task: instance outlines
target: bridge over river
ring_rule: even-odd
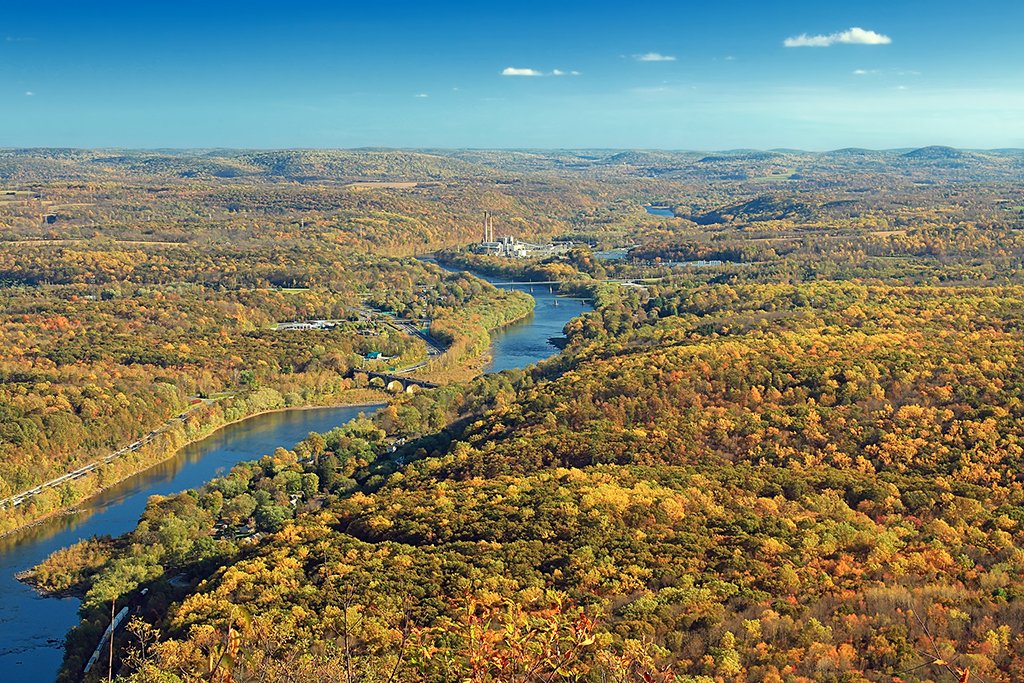
[[[513,281],[487,280],[493,285],[498,287],[527,286],[539,286],[543,285],[550,286],[566,284],[572,284],[583,285],[595,283],[606,283],[639,286],[659,281],[665,279],[661,277],[655,278],[635,278],[631,279],[617,278],[582,280],[577,279],[573,280],[553,280],[531,281]]]
[[[407,393],[412,393],[418,389],[426,389],[435,388],[441,385],[435,383],[415,378],[400,372],[409,372],[425,365],[425,363],[419,365],[392,372],[383,372],[364,370],[356,370],[352,373],[364,373],[369,379],[378,378],[385,382],[385,388],[396,393],[403,391]]]

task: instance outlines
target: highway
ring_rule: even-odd
[[[426,328],[421,328],[422,321],[394,318],[385,320],[390,326],[406,334],[423,340],[426,344],[428,356],[433,357],[438,356],[444,353],[446,348],[430,335],[428,330],[429,326],[429,321]],[[416,368],[406,368],[406,371]]]

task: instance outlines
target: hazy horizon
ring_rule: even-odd
[[[1024,147],[961,147],[940,143],[913,146],[909,145],[881,148],[860,147],[851,145],[832,148],[808,149],[791,147],[705,148],[633,147],[576,146],[572,147],[509,147],[493,146],[483,147],[399,146],[373,145],[346,147],[285,146],[279,147],[248,146],[244,147],[226,146],[179,147],[67,146],[18,146],[0,147],[0,151],[44,151],[48,150],[140,152],[150,153],[161,152],[177,153],[196,152],[210,153],[215,152],[373,152],[377,151],[426,153],[460,151],[533,152],[620,152],[625,151],[704,154],[708,153],[731,154],[769,152],[783,154],[791,153],[822,154],[851,150],[879,153],[892,152],[904,152],[930,148],[945,148],[968,152],[990,153],[1013,152],[1024,153]]]

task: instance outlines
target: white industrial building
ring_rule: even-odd
[[[494,232],[493,217],[488,213],[484,213],[483,240],[473,248],[478,253],[498,256],[506,258],[522,258],[541,257],[568,252],[571,247],[569,243],[539,245],[517,240],[514,236],[506,236],[496,237]]]

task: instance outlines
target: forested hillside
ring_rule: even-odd
[[[519,680],[508,672],[537,664],[550,637],[575,654],[562,668],[566,677],[634,679],[639,675],[728,680],[940,680],[950,672],[928,661],[940,658],[996,682],[1021,676],[1020,587],[1024,493],[1021,487],[1022,287],[926,287],[838,282],[778,285],[667,280],[642,292],[604,289],[599,311],[568,326],[571,342],[563,356],[527,373],[511,372],[403,401],[374,418],[242,468],[198,492],[156,502],[132,536],[51,559],[41,580],[67,587],[64,565],[78,555],[92,558],[77,577],[96,606],[142,582],[154,591],[140,614],[161,631],[144,658],[136,643],[133,680],[153,680],[157,669],[188,679],[208,674],[211,660],[238,680],[254,680],[260,670],[281,681],[294,666],[314,677],[344,681],[349,660],[363,681],[399,666],[402,680]],[[282,514],[295,520],[272,524],[259,514],[259,499],[293,491],[299,502]],[[229,541],[221,529],[234,527],[248,511],[265,535],[256,545]],[[391,434],[411,440],[392,456],[377,446]],[[183,593],[166,580],[183,574],[197,582]],[[217,660],[228,641],[233,655]]]
[[[522,313],[523,298],[500,294],[475,278],[384,255],[393,243],[410,254],[421,223],[400,221],[386,240],[341,213],[366,211],[362,200],[437,211],[431,230],[451,211],[465,231],[428,233],[431,248],[467,243],[476,210],[499,201],[506,234],[575,236],[570,252],[542,260],[509,261],[449,247],[438,258],[511,277],[563,281],[565,290],[593,298],[597,310],[567,324],[565,351],[543,364],[397,397],[374,416],[248,461],[200,489],[153,500],[136,529],[123,537],[92,539],[55,554],[28,577],[44,590],[84,596],[82,624],[69,636],[63,678],[77,681],[115,606],[129,606],[133,621],[116,637],[114,673],[125,681],[265,680],[402,681],[1015,681],[1024,676],[1024,529],[1024,369],[1024,250],[1018,152],[948,154],[928,147],[918,153],[846,150],[822,155],[792,152],[437,152],[405,161],[436,164],[439,186],[355,188],[305,178],[286,188],[250,169],[275,167],[265,160],[230,154],[267,198],[283,192],[311,204],[245,214],[145,222],[172,244],[155,245],[134,225],[116,235],[63,244],[18,222],[19,242],[0,254],[16,359],[52,374],[92,371],[120,358],[114,390],[125,394],[146,375],[163,378],[168,402],[243,376],[231,357],[266,362],[245,375],[246,389],[290,384],[367,350],[358,315],[348,320],[350,337],[321,331],[294,343],[267,326],[288,317],[344,317],[361,306],[432,317],[459,352],[479,353],[488,328]],[[282,156],[280,171],[301,163],[311,179],[352,160]],[[23,407],[52,391],[34,374],[7,404]],[[154,336],[144,359],[131,363],[132,335]],[[330,228],[315,203],[344,194]],[[417,350],[395,337],[393,352],[414,360]],[[650,203],[672,207],[672,217],[644,213]],[[112,333],[95,339],[83,328],[97,325]],[[216,192],[241,192],[234,178]],[[157,335],[160,315],[176,322]],[[256,197],[246,184],[239,207]]]

